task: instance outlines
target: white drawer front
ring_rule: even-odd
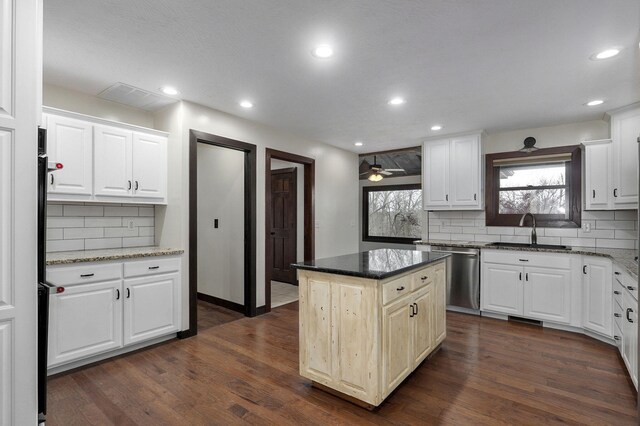
[[[562,253],[547,253],[524,251],[496,250],[489,250],[483,249],[481,255],[486,263],[487,262],[513,265],[530,266],[543,267],[561,269],[571,269],[571,255]]]
[[[171,258],[163,257],[156,257],[152,258],[147,258],[143,260],[126,262],[124,265],[124,277],[133,277],[160,274],[179,271],[180,269],[180,259],[175,257]]]
[[[55,285],[60,286],[104,281],[118,279],[122,278],[122,263],[105,264],[99,263],[92,263],[79,266],[71,266],[65,265],[47,267],[47,281]]]
[[[619,284],[630,292],[634,299],[638,300],[638,283],[634,280],[631,277],[625,270],[618,266],[614,264],[614,287],[615,289],[615,284]]]

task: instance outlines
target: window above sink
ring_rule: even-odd
[[[522,215],[526,213],[534,213],[540,227],[565,228],[575,228],[581,226],[581,151],[579,145],[541,149],[529,153],[518,151],[486,155],[486,225],[491,226],[517,226]]]

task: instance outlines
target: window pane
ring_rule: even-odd
[[[566,214],[566,193],[565,189],[540,189],[536,190],[504,190],[499,192],[499,214],[523,214],[528,212],[536,214]]]
[[[368,235],[379,237],[421,238],[422,204],[422,191],[419,189],[411,190],[375,191],[368,192]]]
[[[513,166],[499,166],[500,188],[524,187],[529,186],[538,186],[565,185],[565,173],[566,169],[564,163],[556,163],[552,164],[523,165]]]

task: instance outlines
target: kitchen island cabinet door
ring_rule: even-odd
[[[433,311],[434,321],[433,319],[435,339],[434,346],[438,345],[446,338],[446,292],[445,269],[445,263],[442,263],[435,266],[434,288],[433,303],[434,307]]]
[[[95,181],[94,192],[97,197],[103,196],[112,197],[131,197],[133,189],[131,161],[132,132],[114,127],[102,126],[95,126],[94,134],[95,156]]]
[[[435,334],[434,313],[435,305],[433,296],[435,291],[432,284],[416,292],[413,300],[414,308],[414,315],[412,319],[413,329],[412,335],[413,337],[413,352],[412,369],[418,366],[432,351],[435,345]]]
[[[48,367],[54,366],[122,347],[122,282],[118,280],[91,284],[84,284],[72,286],[66,286],[64,292],[52,294],[50,299],[49,347]]]
[[[413,369],[415,362],[411,345],[412,343],[412,333],[414,333],[414,314],[415,309],[413,305],[414,299],[411,297],[406,297],[382,309],[383,311],[383,398],[390,394],[404,379]],[[422,345],[420,340],[417,344]]]
[[[161,275],[130,279],[124,280],[124,341],[125,345],[131,344],[179,331],[180,291],[179,285],[180,279],[179,273]]]
[[[523,286],[522,282],[523,276],[523,268],[518,266],[490,263],[483,263],[482,271],[481,302],[482,310],[484,310],[512,315],[523,315]]]
[[[566,270],[535,267],[526,267],[524,270],[524,316],[541,320],[568,324],[571,319],[571,289],[572,283],[570,270]]]

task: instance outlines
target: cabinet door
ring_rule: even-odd
[[[411,322],[413,330],[411,333],[413,340],[412,344],[413,348],[413,369],[419,364],[431,353],[435,346],[434,325],[434,310],[435,306],[433,296],[433,283],[416,292],[413,299],[414,311],[414,315]]]
[[[412,370],[414,365],[414,359],[412,355],[411,340],[412,342],[411,334],[413,330],[412,324],[413,320],[411,305],[413,298],[404,298],[382,309],[383,310],[383,397],[387,396]]]
[[[637,380],[638,368],[637,370],[638,344],[637,335],[638,303],[626,289],[623,293],[623,311],[622,332],[623,336],[622,343],[622,356],[634,384],[637,389]]]
[[[640,109],[619,113],[612,117],[612,135],[614,155],[613,168],[614,191],[615,191],[613,200],[615,208],[636,209],[638,206],[638,148],[637,139],[640,135]]]
[[[565,270],[546,268],[540,268],[528,267],[524,269],[525,278],[524,281],[524,316],[546,321],[551,321],[559,323],[569,323],[571,319],[571,274],[570,270]]]
[[[612,195],[611,189],[611,176],[612,146],[611,141],[609,140],[600,143],[587,145],[585,148],[585,168],[584,172],[585,178],[585,204],[586,210],[600,210],[610,208],[610,204]]]
[[[141,133],[133,133],[133,140],[132,154],[133,174],[134,196],[138,198],[145,198],[164,199],[166,195],[167,168],[166,147],[167,138],[162,136],[149,135]]]
[[[489,263],[484,263],[482,269],[481,301],[482,309],[502,313],[514,315],[523,315],[523,267],[517,266]]]
[[[63,168],[55,171],[49,175],[49,187],[48,192],[52,194],[73,194],[91,196],[92,192],[92,178],[93,174],[92,167],[93,156],[92,151],[92,124],[83,121],[52,115],[47,115],[47,151],[50,162],[61,163]]]
[[[423,158],[423,180],[424,208],[427,209],[441,207],[447,207],[450,205],[449,196],[449,140],[444,140],[440,141],[430,141],[424,143]]]
[[[94,131],[95,149],[95,190],[94,192],[96,196],[109,196],[128,197],[132,195],[133,189],[131,159],[132,132],[113,127],[101,126],[96,126]]]
[[[434,321],[433,319],[434,327],[435,341],[434,346],[436,346],[444,340],[446,336],[446,292],[445,269],[445,264],[435,265],[434,290]]]
[[[452,207],[461,206],[480,206],[481,197],[480,190],[480,184],[483,178],[480,175],[480,140],[478,136],[465,136],[451,139],[450,146],[450,170],[449,195]]]
[[[124,344],[127,345],[179,331],[179,310],[180,304],[179,273],[153,276],[124,280]]]
[[[66,287],[64,292],[50,295],[49,346],[48,363],[49,367],[65,363],[122,347],[122,303],[121,280],[90,284],[84,284]]]
[[[583,327],[589,330],[611,337],[612,333],[612,264],[610,260],[601,258],[589,257],[585,257],[583,263]]]

